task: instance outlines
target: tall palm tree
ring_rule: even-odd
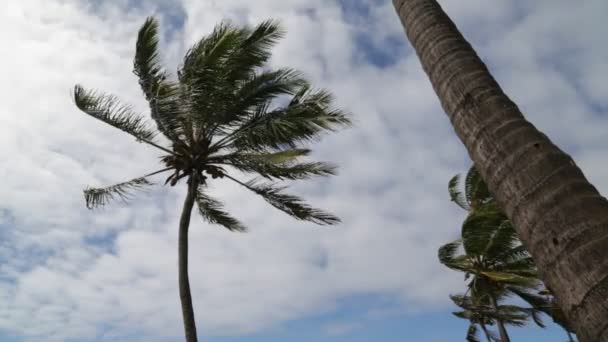
[[[435,0],[392,0],[408,38],[415,50],[456,132],[500,205],[516,228],[520,238],[534,258],[545,283],[556,296],[559,305],[582,341],[587,342],[608,341],[608,253],[608,201],[591,185],[571,158],[526,120],[516,105],[502,90],[471,46]]]
[[[151,117],[156,125],[157,130],[129,107],[121,104],[116,97],[75,86],[74,95],[76,106],[85,113],[133,136],[137,141],[153,146],[164,154],[161,160],[165,167],[159,171],[105,188],[89,188],[84,191],[87,207],[92,208],[102,206],[112,199],[128,199],[133,191],[151,185],[150,176],[165,172],[171,172],[165,183],[174,186],[182,179],[186,179],[187,191],[180,220],[178,241],[179,289],[186,341],[197,341],[196,329],[188,276],[188,231],[192,209],[196,202],[200,215],[209,223],[221,225],[232,231],[245,231],[245,226],[223,209],[222,203],[208,195],[207,186],[211,179],[225,178],[260,196],[271,205],[297,219],[309,221],[322,225],[333,225],[340,221],[336,216],[310,206],[297,197],[286,193],[276,181],[307,179],[311,177],[333,175],[336,167],[326,163],[301,160],[312,152],[302,144],[317,139],[325,132],[349,125],[350,121],[345,113],[332,107],[331,94],[324,90],[314,90],[297,70],[286,68],[272,70],[266,65],[271,55],[270,48],[285,34],[276,22],[266,21],[254,27],[236,27],[227,23],[219,24],[211,34],[201,39],[186,54],[177,72],[177,79],[173,79],[161,66],[158,48],[158,23],[149,17],[139,31],[134,62],[134,72],[139,78],[139,83],[149,104]],[[230,171],[257,174],[268,181],[263,182],[258,179],[242,181]]]

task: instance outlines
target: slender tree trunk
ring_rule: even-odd
[[[497,319],[497,324],[500,336],[501,336],[501,342],[510,342],[510,339],[502,319]],[[492,307],[495,313],[499,316],[499,310],[496,298],[493,294],[490,294],[490,296]]]
[[[608,202],[587,180],[574,161],[524,118],[517,106],[504,93],[470,45],[435,0],[392,0],[406,32],[456,132],[492,193],[513,223],[521,240],[533,256],[545,283],[557,299],[559,304],[581,341],[588,342],[608,341]]]
[[[576,342],[573,337],[571,333],[569,332],[571,331],[566,330],[569,340],[569,342]]]
[[[198,183],[195,176],[188,180],[188,191],[184,203],[183,209],[180,220],[178,243],[179,285],[179,290],[183,319],[186,341],[189,342],[197,342],[197,335],[188,273],[188,233],[191,214],[194,204]]]
[[[484,323],[480,323],[480,325],[485,335],[488,342],[492,342],[492,340],[489,331],[487,329],[486,325]]]

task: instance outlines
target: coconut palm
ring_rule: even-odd
[[[330,226],[339,222],[339,217],[307,205],[298,197],[287,193],[277,181],[306,179],[316,176],[327,176],[335,174],[335,167],[327,163],[303,160],[311,151],[302,145],[318,138],[324,133],[349,125],[348,115],[332,106],[332,96],[326,90],[314,90],[300,73],[290,68],[271,69],[267,66],[271,48],[285,33],[275,21],[266,21],[254,27],[237,27],[225,22],[216,26],[212,33],[198,41],[186,54],[175,78],[171,77],[160,64],[157,20],[149,17],[140,30],[137,38],[134,69],[150,109],[150,114],[156,128],[114,96],[76,86],[74,96],[77,107],[85,113],[133,136],[137,141],[154,147],[164,154],[161,159],[164,169],[104,188],[89,188],[84,191],[87,207],[101,207],[113,199],[129,199],[134,191],[151,185],[150,177],[165,172],[171,172],[165,183],[173,186],[185,179],[187,190],[179,225],[179,291],[187,341],[196,341],[197,337],[188,276],[188,231],[192,209],[196,203],[200,214],[207,222],[220,225],[232,231],[245,231],[245,226],[225,210],[222,203],[208,194],[207,187],[210,181],[221,178],[231,181],[260,196],[271,205],[297,219]],[[261,176],[251,180],[241,180],[238,175],[245,173]]]
[[[528,293],[541,285],[534,262],[529,254],[521,244],[511,223],[495,202],[482,178],[475,168],[471,166],[464,180],[464,191],[461,191],[461,179],[458,174],[449,181],[448,190],[452,201],[469,213],[462,226],[461,238],[445,245],[439,249],[439,261],[448,267],[465,273],[465,280],[470,280],[467,285],[471,294],[470,298],[475,305],[485,305],[497,310],[502,299],[511,294]],[[496,322],[503,342],[509,340],[504,321],[497,315]],[[529,316],[542,326],[537,314],[539,310],[534,310]],[[520,313],[527,313],[529,309],[519,308]],[[463,254],[457,254],[462,246]],[[514,288],[517,292],[510,290]]]
[[[605,292],[608,287],[608,203],[588,181],[569,155],[553,144],[550,139],[527,121],[515,103],[505,94],[484,64],[436,0],[392,0],[409,40],[416,52],[455,130],[497,201],[516,228],[520,239],[533,256],[545,283],[555,293],[558,304],[582,341],[589,342],[608,341],[608,297]]]

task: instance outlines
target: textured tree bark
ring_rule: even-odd
[[[525,119],[519,109],[502,90],[473,49],[435,0],[392,0],[406,33],[420,60],[457,134],[495,197],[515,226],[519,236],[534,258],[545,283],[556,297],[559,305],[573,326],[580,340],[586,342],[608,341],[608,202],[588,181],[569,155],[562,151]]]
[[[178,242],[178,255],[179,273],[178,277],[179,285],[179,290],[186,341],[189,342],[197,342],[197,335],[192,300],[189,282],[188,269],[188,233],[191,214],[194,204],[198,184],[194,176],[188,182],[188,192],[184,202],[183,209],[180,220]]]

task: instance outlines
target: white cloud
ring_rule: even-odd
[[[345,221],[340,227],[321,228],[291,220],[259,199],[230,184],[218,183],[213,190],[252,230],[247,234],[234,234],[194,219],[191,231],[191,283],[201,333],[235,334],[259,331],[287,321],[334,309],[339,298],[365,293],[390,294],[409,311],[432,310],[445,305],[448,293],[459,289],[461,277],[445,270],[436,261],[436,247],[457,236],[462,214],[447,200],[446,180],[468,167],[464,151],[452,131],[413,53],[387,45],[405,39],[389,0],[371,8],[368,18],[346,18],[337,2],[296,0],[243,2],[234,0],[212,1],[146,2],[145,8],[127,8],[128,1],[92,3],[72,0],[52,1],[8,1],[0,15],[0,37],[5,47],[0,62],[3,79],[0,90],[5,96],[0,106],[0,156],[5,162],[0,171],[4,189],[0,192],[2,239],[0,254],[0,330],[40,340],[74,338],[116,340],[156,339],[182,335],[177,289],[176,234],[183,189],[159,189],[140,196],[128,206],[116,205],[98,212],[85,211],[81,191],[84,186],[112,183],[155,169],[157,153],[77,111],[68,96],[74,83],[110,91],[142,110],[146,108],[131,70],[135,33],[147,15],[160,6],[171,9],[162,24],[171,40],[164,42],[167,64],[174,67],[186,48],[224,18],[250,23],[271,17],[282,19],[289,35],[275,50],[273,64],[301,68],[316,84],[333,90],[339,104],[355,114],[356,127],[323,140],[315,154],[342,166],[338,178],[293,186],[314,204],[336,211]],[[603,0],[575,7],[566,2],[476,2],[442,1],[492,67],[501,83],[536,123],[559,143],[577,152],[581,166],[605,190],[602,134],[606,121],[594,108],[607,108],[608,88],[600,79],[607,50],[600,33]],[[375,46],[400,53],[390,65],[380,68],[365,62],[357,38],[366,34]],[[170,21],[183,10],[187,16],[183,29]]]

